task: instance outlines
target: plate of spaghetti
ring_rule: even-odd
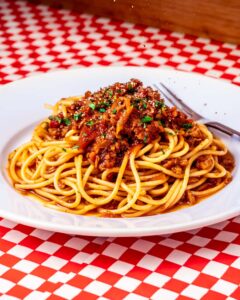
[[[0,144],[1,158],[1,174],[0,187],[3,195],[0,205],[0,215],[9,219],[40,228],[69,233],[103,236],[131,236],[161,234],[191,229],[214,223],[239,214],[240,208],[240,191],[237,183],[240,178],[239,167],[240,144],[236,138],[227,136],[191,119],[185,114],[167,103],[159,92],[150,86],[157,81],[165,82],[182,96],[187,101],[191,101],[192,108],[209,118],[218,120],[238,129],[237,118],[239,88],[207,77],[180,72],[146,68],[95,68],[64,71],[26,79],[2,87],[0,95],[0,110],[3,132]]]

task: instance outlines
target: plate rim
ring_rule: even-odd
[[[184,76],[196,77],[208,79],[216,82],[220,82],[225,85],[230,85],[230,86],[235,88],[240,89],[240,86],[234,83],[235,82],[230,82],[226,79],[222,78],[217,78],[213,76],[209,75],[201,74],[197,72],[193,71],[190,71],[171,69],[164,66],[157,67],[141,66],[119,66],[115,65],[113,66],[100,66],[84,67],[80,66],[76,68],[62,69],[52,70],[45,72],[39,72],[36,74],[28,74],[25,76],[19,79],[9,82],[5,84],[0,84],[0,93],[2,91],[1,90],[7,88],[12,85],[17,85],[24,81],[38,79],[42,77],[50,77],[55,75],[56,74],[62,74],[70,72],[76,72],[76,73],[83,70],[86,71],[95,69],[99,70],[114,69],[120,69],[118,70],[125,69],[133,70],[142,69],[146,69],[156,71],[156,70],[161,72],[168,73],[184,74]]]
[[[178,229],[178,224],[171,226],[171,230],[166,226],[161,228],[161,233],[159,228],[151,227],[146,228],[148,229],[141,228],[140,231],[138,229],[128,228],[120,229],[122,228],[95,228],[92,231],[90,227],[84,228],[76,227],[73,225],[65,225],[64,229],[60,228],[61,225],[54,226],[49,222],[45,222],[35,221],[34,224],[23,217],[14,218],[14,214],[8,213],[2,215],[0,209],[0,215],[1,217],[14,222],[28,226],[44,230],[63,233],[76,235],[80,235],[102,237],[133,237],[161,235],[176,233],[185,231],[189,231],[207,226],[210,226],[235,217],[240,214],[240,206],[238,210],[234,210],[228,211],[206,221],[207,217],[195,222],[187,222]],[[150,218],[153,216],[147,216],[143,218]],[[138,219],[136,218],[132,218],[128,220],[134,219]],[[90,217],[93,218],[98,218],[96,217]],[[104,231],[104,234],[101,233]]]
[[[34,219],[13,213],[0,210],[0,216],[9,220],[29,226],[46,230],[61,232],[71,234],[94,236],[124,237],[135,236],[147,236],[159,234],[170,234],[170,233],[188,230],[192,230],[197,228],[214,224],[236,216],[240,214],[240,205],[238,208],[228,210],[209,219],[209,216],[196,221],[189,221],[182,223],[179,229],[178,224],[170,225],[169,229],[169,224],[160,228],[158,226],[157,228],[149,226],[145,228],[125,228],[114,227],[110,228],[97,228],[91,229],[91,227],[81,227],[72,225],[64,225],[64,228],[59,228],[63,225],[60,224],[58,229],[58,224],[49,221],[35,220]],[[128,70],[145,69],[152,70],[170,74],[179,74],[183,73],[186,76],[199,78],[203,78],[223,84],[231,87],[231,88],[235,87],[240,90],[238,86],[224,80],[219,79],[193,72],[187,72],[179,70],[162,68],[129,66],[98,66],[89,68],[83,67],[71,69],[53,71],[29,76],[0,86],[0,92],[5,89],[20,85],[24,82],[35,80],[41,80],[42,77],[50,78],[58,74],[65,74],[73,72],[76,73],[84,71],[88,71],[92,72],[93,69],[104,70],[113,68],[122,70],[130,69]],[[131,218],[128,220],[135,219],[140,219],[139,217],[137,218]],[[152,218],[150,216],[140,218]],[[104,218],[108,220],[113,218]],[[90,218],[96,218],[95,216]],[[35,200],[29,199],[33,201]]]

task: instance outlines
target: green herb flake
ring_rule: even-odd
[[[193,124],[191,123],[186,123],[182,125],[182,129],[183,128],[186,130],[188,130],[192,128],[193,126]]]
[[[102,138],[106,138],[106,135],[108,134],[104,133],[100,136],[104,137]]]
[[[171,132],[167,132],[168,135],[171,136],[175,136],[175,134]]]
[[[94,125],[94,121],[92,120],[89,121],[85,123],[87,124],[85,125],[89,126],[93,126]]]
[[[133,104],[132,102],[131,105],[132,106],[139,110],[139,103],[138,102],[134,100]]]
[[[111,97],[113,96],[113,92],[110,88],[110,90],[108,90],[108,96]]]
[[[59,117],[57,116],[56,115],[55,120],[58,121],[60,123],[64,120]]]
[[[115,107],[112,111],[113,114],[116,114],[117,113],[117,109]]]
[[[148,136],[146,136],[148,135],[144,136],[144,137],[143,141],[145,145],[147,142],[147,140]]]
[[[108,107],[112,104],[109,102],[103,102],[102,105],[106,106],[104,107]]]
[[[159,125],[162,125],[160,126],[165,127],[165,125],[166,125],[164,120],[159,120],[158,123],[159,121]]]
[[[127,88],[127,92],[130,93],[134,93],[135,91],[135,89],[133,85],[131,84],[133,83],[128,83]]]
[[[89,106],[92,110],[95,110],[96,106],[94,103],[90,103]]]
[[[113,96],[113,92],[110,88],[106,88],[103,94],[104,97],[106,95],[108,97],[112,97]]]
[[[156,108],[158,108],[162,109],[166,107],[165,103],[162,101],[156,101],[154,105],[155,105]]]
[[[62,148],[62,151],[67,152],[66,148]]]
[[[53,115],[49,116],[49,120],[54,120],[60,123],[63,121],[60,117],[56,116],[51,116]]]
[[[152,117],[148,116],[144,116],[141,120],[142,123],[148,123],[152,121]]]
[[[106,110],[105,108],[101,108],[100,107],[99,112],[103,113],[107,111]]]
[[[165,154],[165,150],[163,149],[161,149],[162,154],[164,155]]]
[[[79,149],[79,145],[76,145],[71,148],[73,149]]]
[[[74,114],[74,116],[73,117],[75,121],[78,121],[81,117],[82,113],[77,113],[79,114]]]
[[[69,118],[65,118],[62,120],[65,125],[69,126],[71,124],[71,120]]]
[[[133,88],[132,84],[130,83],[129,82],[127,88],[128,90]]]
[[[143,108],[146,109],[147,107],[147,103],[144,102],[143,104]]]

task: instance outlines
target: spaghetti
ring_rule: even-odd
[[[18,191],[33,195],[46,206],[66,212],[77,214],[88,214],[109,217],[135,217],[163,213],[173,208],[185,205],[192,205],[200,199],[207,197],[220,190],[231,181],[231,172],[234,166],[234,160],[225,145],[210,132],[206,126],[196,123],[174,107],[166,106],[159,93],[149,87],[145,88],[139,80],[133,79],[126,83],[117,83],[94,93],[86,92],[84,96],[64,98],[52,107],[53,114],[35,128],[31,141],[14,150],[9,156],[8,170],[14,186]]]

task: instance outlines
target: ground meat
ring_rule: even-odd
[[[179,161],[179,159],[177,158],[173,158],[171,159],[170,159],[163,161],[163,167],[169,169],[177,165]]]
[[[179,161],[179,165],[182,167],[186,167],[188,163],[188,160],[186,159],[180,159]]]
[[[182,160],[178,158],[171,158],[173,159],[168,159],[164,161],[163,162],[163,167],[164,167],[171,170],[176,174],[178,175],[182,175],[183,173],[183,171],[186,165],[185,162],[185,160]]]
[[[182,175],[183,173],[183,169],[179,166],[175,166],[171,168],[171,169],[174,173],[178,175]]]
[[[198,126],[194,126],[186,132],[185,137],[186,140],[191,148],[193,148],[197,146],[204,138],[204,135]]]
[[[229,152],[227,152],[226,155],[219,157],[219,163],[225,167],[225,169],[229,171],[230,172],[234,169],[235,165],[234,159],[231,153]]]
[[[196,167],[201,170],[205,170],[210,168],[213,164],[213,160],[210,155],[203,155],[199,157],[198,157],[196,161]]]
[[[185,204],[194,205],[196,202],[197,201],[197,197],[194,196],[190,190],[186,190],[180,200],[180,204]]]
[[[222,182],[222,178],[208,178],[206,182],[197,188],[198,191],[203,191],[208,189],[213,188],[220,184]]]
[[[120,165],[126,152],[130,151],[134,146],[147,144],[161,137],[161,141],[169,141],[164,131],[164,127],[170,128],[177,132],[181,132],[189,137],[190,143],[194,144],[201,139],[201,135],[195,127],[198,127],[185,114],[179,111],[174,107],[170,108],[166,106],[159,92],[149,87],[143,87],[143,83],[136,79],[132,79],[126,83],[116,83],[106,88],[103,88],[94,93],[87,91],[83,97],[67,107],[67,117],[64,118],[62,113],[49,117],[48,133],[54,139],[64,139],[66,133],[71,129],[76,130],[79,138],[76,146],[83,152],[84,152],[89,160],[101,169],[106,169]],[[181,173],[185,163],[178,160],[173,166],[175,172]],[[194,142],[191,139],[187,131],[192,131],[194,134]]]
[[[58,139],[63,139],[68,131],[68,128],[63,126],[62,126],[58,128],[53,127],[49,127],[48,130],[49,134],[51,135],[53,139],[60,140]]]
[[[187,190],[186,193],[187,202],[192,205],[195,204],[196,200],[196,197],[192,194],[190,190]]]

